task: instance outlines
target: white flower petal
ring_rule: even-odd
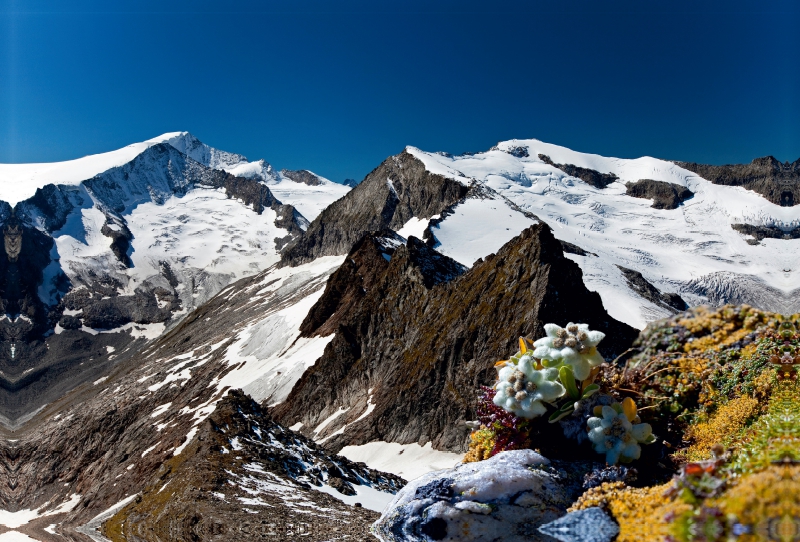
[[[587,328],[586,332],[589,338],[583,343],[589,346],[596,346],[605,336],[605,334],[599,331],[589,331]]]
[[[578,360],[573,362],[569,363],[573,370],[573,373],[576,380],[581,381],[587,379],[590,375],[591,371],[591,367],[589,363],[584,360],[579,358]]]
[[[526,376],[530,375],[532,371],[536,371],[533,365],[533,357],[527,354],[521,357],[519,362],[517,366],[518,369],[523,372]]]
[[[545,414],[547,410],[541,402],[537,401],[533,401],[526,410],[530,414],[524,417],[531,418],[539,416]]]
[[[622,456],[628,459],[635,460],[640,458],[641,452],[641,448],[638,443],[634,442],[627,445],[621,452]]]
[[[513,374],[515,370],[515,366],[507,364],[501,368],[498,372],[498,380],[503,381],[507,381]]]
[[[620,454],[620,450],[613,448],[606,452],[606,461],[609,465],[613,465],[617,463],[619,459]]]
[[[631,432],[631,436],[639,442],[642,442],[649,438],[652,433],[652,428],[649,424],[645,423],[641,423],[632,426]]]
[[[550,353],[552,349],[551,349],[550,345],[538,345],[533,352],[533,356],[539,359],[553,359]]]
[[[570,364],[581,359],[579,353],[575,350],[569,347],[565,347],[559,351],[559,356],[563,359],[565,363]]]
[[[604,419],[610,421],[617,417],[618,413],[612,407],[607,405],[602,405],[602,415]]]
[[[601,354],[594,348],[589,354],[583,356],[583,358],[589,365],[593,367],[597,366],[601,364],[605,361]]]
[[[562,331],[563,328],[555,324],[550,323],[544,325],[544,330],[548,337],[553,338],[558,336],[559,331]]]
[[[558,378],[559,374],[559,369],[552,367],[550,368],[546,368],[541,371],[544,375],[545,379],[548,380],[554,381]]]
[[[536,395],[545,401],[552,401],[564,395],[566,391],[563,385],[557,382],[549,381],[545,381],[538,385]]]

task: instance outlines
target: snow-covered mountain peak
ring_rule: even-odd
[[[156,143],[168,143],[187,156],[204,165],[216,169],[224,169],[231,168],[237,165],[247,163],[247,158],[242,155],[219,150],[205,144],[188,132],[163,133],[163,135],[148,141]]]
[[[795,290],[800,279],[800,240],[796,239],[800,220],[800,207],[780,206],[755,191],[725,184],[716,184],[675,163],[650,157],[623,159],[583,153],[534,139],[502,141],[486,152],[456,156],[409,147],[405,150],[421,161],[430,172],[463,182],[469,180],[486,186],[551,226],[559,239],[597,256],[569,254],[582,267],[587,286],[600,293],[611,316],[641,329],[648,321],[664,316],[671,310],[644,298],[633,289],[621,268],[637,271],[663,292],[677,292],[691,304],[726,302],[726,294],[713,289],[720,283],[703,277],[740,277],[736,300],[778,311],[800,311]],[[468,200],[438,221],[432,231],[439,243],[438,250],[468,265],[472,263],[457,256],[465,237],[473,238],[490,225],[499,232],[515,235],[528,225],[527,221],[509,216],[501,223],[477,220],[482,216],[501,215],[489,206],[490,201]],[[653,202],[659,189],[684,194],[665,207]],[[488,242],[483,247],[487,254],[500,247]],[[776,306],[781,291],[785,299]],[[636,184],[646,187],[637,193]],[[474,251],[470,257],[485,256]]]

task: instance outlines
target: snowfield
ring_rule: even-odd
[[[406,150],[423,162],[428,170],[465,182],[476,182],[491,189],[552,227],[556,236],[598,256],[567,255],[581,266],[587,287],[599,293],[610,316],[641,329],[650,321],[666,316],[670,310],[645,300],[630,289],[617,265],[638,271],[662,292],[677,292],[691,305],[745,302],[786,314],[800,311],[800,295],[795,291],[800,280],[800,240],[765,239],[758,245],[748,244],[748,238],[730,227],[737,223],[791,228],[800,224],[800,207],[779,207],[756,193],[739,187],[715,185],[673,163],[649,157],[627,160],[582,153],[536,140],[510,140],[482,154],[458,156],[427,152],[409,146]],[[526,228],[531,221],[518,213],[500,212],[494,201],[475,199],[461,204],[433,230],[439,250],[466,265],[496,250],[506,241]],[[624,183],[650,179],[682,185],[695,194],[675,210],[652,209],[651,200],[628,197]],[[547,155],[555,164],[569,164],[617,175],[619,180],[600,190],[538,159],[539,154]]]

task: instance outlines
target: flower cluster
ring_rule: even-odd
[[[628,397],[622,404],[614,403],[609,406],[601,406],[597,408],[598,417],[591,417],[588,421],[589,439],[594,445],[594,450],[605,455],[607,464],[613,465],[620,461],[627,463],[640,457],[641,451],[640,443],[647,444],[652,443],[655,439],[650,425],[645,423],[635,423],[638,419],[635,403]]]
[[[535,368],[533,356],[528,353],[521,355],[517,364],[510,363],[500,368],[495,388],[497,392],[494,398],[495,404],[520,417],[529,419],[545,414],[547,409],[542,402],[551,402],[563,396],[566,392],[565,387],[558,381],[559,371],[555,368],[543,368],[539,370]]]
[[[544,328],[547,336],[533,343],[535,349],[532,356],[543,361],[545,365],[556,366],[563,364],[570,366],[576,379],[583,380],[589,378],[592,368],[601,364],[604,360],[597,350],[596,346],[605,336],[602,332],[589,330],[588,324],[579,324],[569,323],[564,329],[554,324],[546,324]]]

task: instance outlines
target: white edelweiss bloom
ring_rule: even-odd
[[[499,380],[495,386],[496,393],[494,399],[496,405],[520,417],[529,419],[546,414],[546,409],[542,402],[550,402],[564,395],[566,391],[562,384],[557,381],[558,371],[552,368],[540,370],[535,369],[532,356],[524,354],[516,365],[508,364],[500,370],[498,376]]]
[[[534,342],[534,350],[533,354],[536,358],[553,362],[561,361],[572,367],[574,375],[577,380],[583,380],[589,377],[592,367],[602,364],[604,360],[595,347],[605,337],[605,333],[590,330],[587,324],[579,324],[569,323],[565,328],[552,324],[546,324],[544,328],[547,336]]]
[[[588,438],[593,443],[595,451],[606,455],[606,462],[610,465],[615,464],[621,460],[626,463],[640,458],[641,450],[640,443],[650,442],[652,438],[652,427],[647,423],[632,424],[622,407],[619,403],[615,403],[610,406],[603,406],[601,417],[592,417],[587,420]]]

